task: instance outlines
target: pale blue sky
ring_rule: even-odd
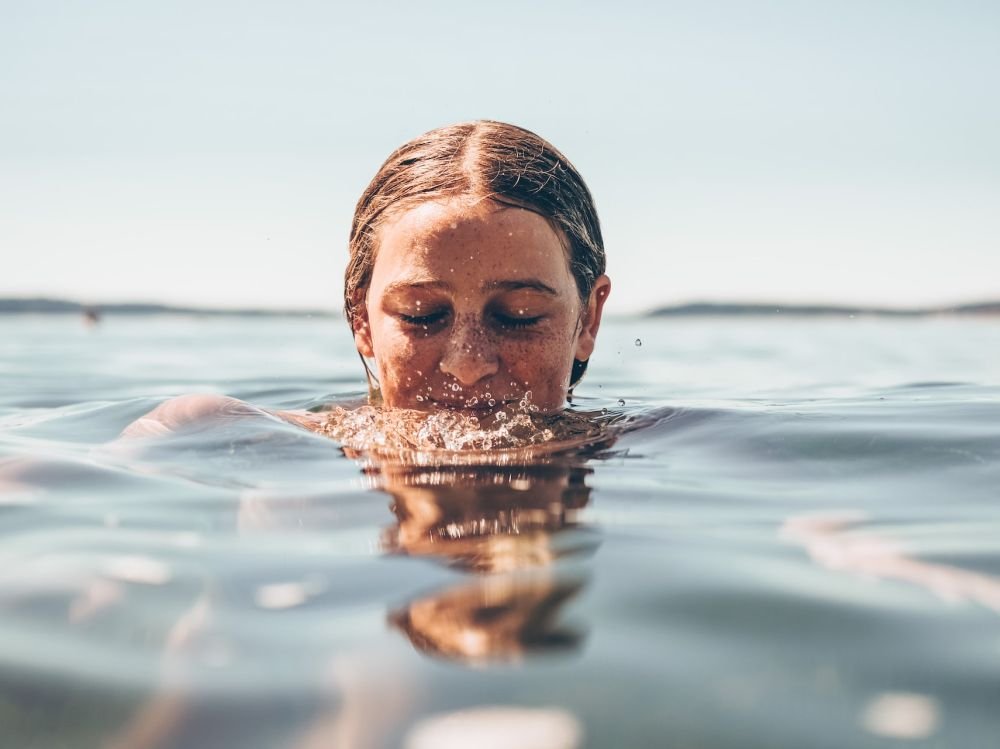
[[[1000,295],[1000,2],[865,0],[758,2],[529,2],[483,3],[189,2],[0,0],[0,245],[6,270],[0,277],[0,295],[59,295],[90,301],[143,300],[210,305],[338,307],[350,217],[357,196],[389,150],[427,128],[484,116],[519,123],[550,139],[576,163],[594,192],[603,221],[614,288],[609,307],[618,313],[696,299],[818,301],[900,305],[948,303]]]

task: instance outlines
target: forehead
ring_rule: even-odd
[[[456,199],[445,202],[425,202],[391,217],[380,228],[372,284],[413,274],[430,276],[456,282],[514,276],[533,277],[549,282],[571,281],[567,251],[561,234],[543,217],[526,209],[499,205],[487,200],[474,201]]]

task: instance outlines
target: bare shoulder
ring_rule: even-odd
[[[319,431],[326,422],[328,418],[326,414],[310,412],[303,410],[278,410],[270,413],[287,422],[314,432]]]
[[[191,427],[216,423],[221,420],[251,416],[269,415],[266,411],[236,398],[215,394],[190,394],[169,399],[127,426],[121,434],[122,438],[137,438],[167,435]]]
[[[251,417],[275,419],[315,432],[325,422],[323,415],[301,410],[268,410],[232,397],[216,394],[189,394],[169,399],[127,426],[118,439],[127,439],[163,436],[204,427],[209,428],[231,420]]]

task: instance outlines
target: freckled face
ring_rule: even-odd
[[[518,400],[531,390],[531,402],[543,410],[559,409],[564,403],[574,358],[589,359],[608,285],[603,276],[587,309],[581,303],[561,238],[543,217],[526,210],[458,199],[448,202],[426,202],[389,219],[380,229],[375,263],[361,323],[356,330],[356,342],[362,354],[375,359],[386,406],[428,410],[443,407],[487,411]]]

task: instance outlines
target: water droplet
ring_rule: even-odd
[[[608,414],[608,410],[605,406],[605,408],[602,408],[601,411],[602,415],[606,415]]]
[[[491,407],[492,407],[496,405],[496,403],[495,399],[490,398],[488,401],[488,405]]]
[[[416,401],[419,402],[423,402],[424,400],[424,396],[419,394],[417,394],[416,397]]]
[[[642,342],[640,338],[636,338],[634,343],[636,347],[640,347],[642,346]]]
[[[619,400],[618,398],[618,405],[621,406],[625,406],[626,402],[625,400],[620,398]]]

